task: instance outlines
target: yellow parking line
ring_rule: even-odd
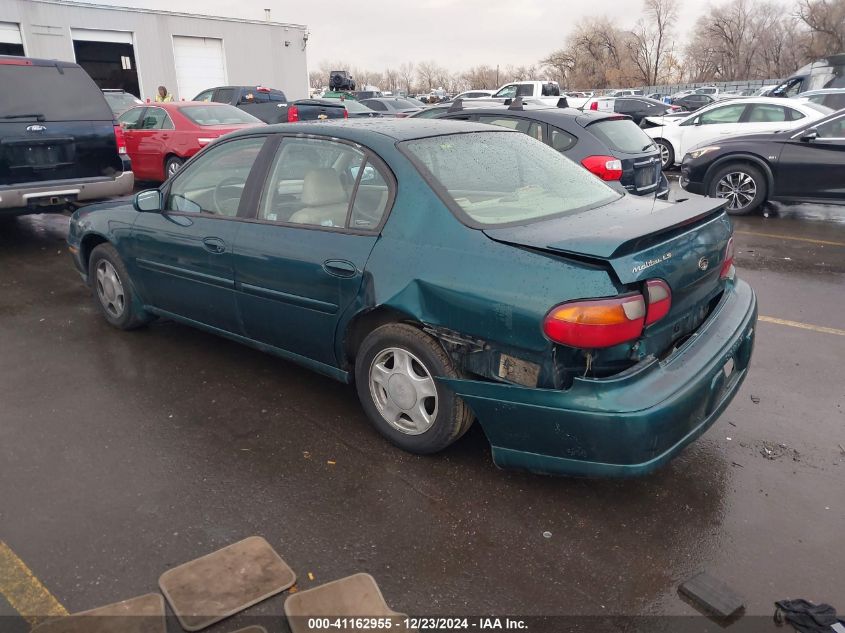
[[[0,540],[0,592],[10,604],[30,625],[34,625],[48,617],[68,615],[67,611],[35,576],[27,566],[4,542]]]
[[[792,236],[773,233],[769,233],[741,230],[735,230],[734,233],[739,234],[775,238],[795,241],[799,241],[817,244],[837,246],[841,246],[845,247],[845,242],[840,242],[825,240],[820,240],[809,238]]]
[[[764,316],[759,316],[758,321],[782,325],[824,333],[845,336],[845,330],[836,328],[815,325],[772,317]]]

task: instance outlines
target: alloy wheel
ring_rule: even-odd
[[[729,201],[728,208],[732,210],[737,210],[745,208],[752,202],[756,195],[757,191],[757,185],[753,178],[746,172],[739,171],[725,174],[718,182],[716,188],[716,197],[724,198]]]
[[[108,261],[104,259],[97,264],[96,273],[96,284],[97,294],[100,301],[105,310],[114,318],[120,318],[124,311],[125,307],[125,294],[123,285],[113,265]]]
[[[660,153],[661,167],[664,169],[668,168],[671,165],[668,164],[670,159],[670,151],[668,147],[662,142],[658,142],[657,145],[659,149]]]
[[[436,386],[430,372],[418,358],[405,349],[392,347],[385,349],[375,356],[369,370],[369,383],[370,393],[380,414],[391,427],[405,434],[418,435],[427,432],[435,422],[438,410],[438,400]]]
[[[167,174],[168,178],[172,176],[177,173],[180,168],[179,162],[174,161],[169,161],[167,168]]]

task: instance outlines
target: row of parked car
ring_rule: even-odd
[[[267,123],[354,118],[422,118],[476,121],[519,130],[554,148],[602,179],[633,195],[668,196],[668,181],[661,171],[683,163],[681,185],[693,192],[728,198],[730,213],[749,213],[769,199],[809,199],[833,202],[842,196],[834,182],[820,187],[822,178],[792,177],[793,171],[839,164],[843,154],[830,151],[842,145],[838,119],[830,109],[809,98],[783,99],[756,97],[719,101],[691,113],[652,99],[630,95],[611,97],[581,97],[580,108],[574,108],[553,82],[518,82],[507,85],[491,96],[469,96],[430,108],[401,97],[375,97],[358,101],[344,93],[289,102],[282,91],[260,86],[225,86],[206,89],[189,102],[145,103],[121,91],[106,90],[98,102],[96,86],[78,65],[0,57],[0,70],[20,89],[2,97],[6,102],[0,124],[12,138],[4,139],[6,149],[0,163],[0,206],[19,212],[49,210],[131,190],[135,179],[160,183],[175,174],[188,159],[221,136]],[[801,151],[783,153],[781,145],[764,155],[748,150],[741,139],[726,143],[727,138],[744,134],[776,134],[794,130],[810,130],[799,135]],[[46,107],[37,91],[58,86],[70,92],[69,82],[83,106]],[[83,135],[81,131],[95,120],[99,136]],[[842,89],[825,91],[824,97],[842,96]],[[106,103],[120,115],[111,121]]]

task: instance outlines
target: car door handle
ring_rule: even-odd
[[[354,277],[358,272],[357,267],[352,262],[345,260],[332,259],[324,261],[323,266],[324,270],[329,274],[338,277]]]
[[[204,248],[210,252],[216,254],[223,254],[226,250],[226,243],[222,239],[214,237],[207,237],[203,239]]]

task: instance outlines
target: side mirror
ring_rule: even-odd
[[[800,141],[805,142],[811,142],[815,140],[819,137],[818,130],[812,128],[805,131],[800,137]]]
[[[133,202],[134,208],[140,212],[160,212],[162,208],[162,199],[161,192],[157,189],[143,190],[136,195]]]

